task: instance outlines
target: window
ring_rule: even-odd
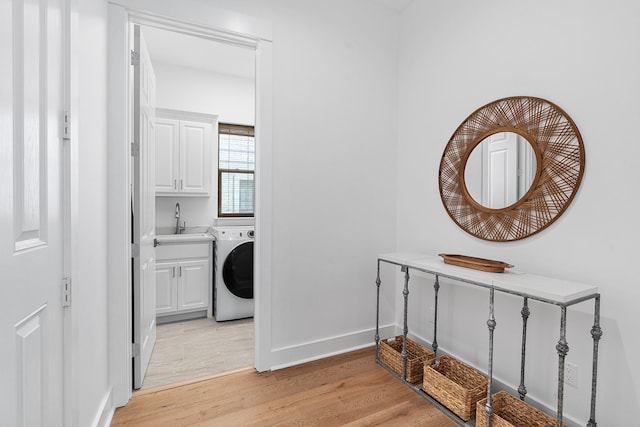
[[[255,150],[254,127],[219,123],[219,153],[218,176],[218,217],[252,217],[254,213],[254,186]]]

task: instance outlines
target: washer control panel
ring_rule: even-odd
[[[219,241],[224,240],[240,240],[253,239],[255,234],[254,227],[217,227],[213,229],[214,233],[215,239]]]

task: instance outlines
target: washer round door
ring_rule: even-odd
[[[253,273],[254,269],[253,258],[254,241],[247,241],[239,245],[231,251],[224,261],[222,273],[224,282],[229,291],[236,296],[245,299],[253,299],[254,294],[253,289]]]

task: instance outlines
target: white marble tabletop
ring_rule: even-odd
[[[523,272],[513,269],[508,269],[501,273],[491,273],[453,265],[445,264],[441,257],[432,255],[406,252],[380,254],[378,257],[380,260],[408,267],[461,280],[507,292],[561,304],[567,304],[598,293],[598,288],[592,285],[571,281],[547,277]]]

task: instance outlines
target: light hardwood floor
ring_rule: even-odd
[[[221,322],[217,322],[212,318],[202,318],[193,320],[157,325],[157,339],[143,384],[142,389],[168,384],[254,365],[254,324],[252,318]]]
[[[258,373],[250,369],[180,385],[168,386],[136,392],[127,406],[116,411],[111,426],[215,426],[226,427],[253,426],[257,427],[278,426],[403,426],[447,427],[457,425],[446,416],[375,363],[373,347],[273,372]]]

